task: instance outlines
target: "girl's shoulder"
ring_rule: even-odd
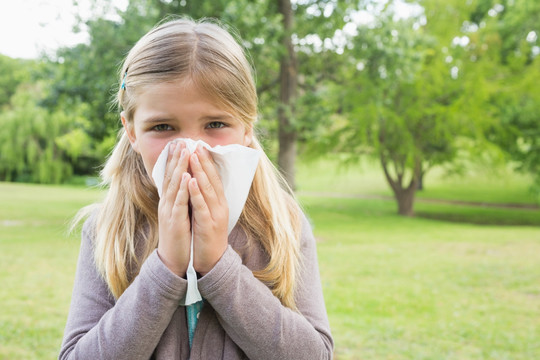
[[[73,219],[70,228],[70,233],[80,229],[82,238],[94,239],[96,234],[97,221],[101,207],[101,203],[97,203],[86,206],[80,209]]]
[[[313,220],[302,210],[300,210],[301,231],[300,234],[300,247],[306,247],[315,246],[316,240],[313,233],[314,225]]]

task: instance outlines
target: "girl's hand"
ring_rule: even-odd
[[[196,271],[203,275],[209,272],[219,260],[227,248],[228,242],[228,207],[221,180],[209,152],[202,147],[198,147],[196,151],[190,156],[190,165],[193,177],[189,182],[189,191],[193,214],[192,227],[194,234],[194,261],[193,265]]]
[[[184,277],[189,263],[191,237],[189,211],[189,192],[188,187],[191,177],[188,173],[189,157],[189,153],[184,143],[172,143],[169,148],[169,158],[167,162],[163,184],[163,191],[162,196],[159,202],[158,211],[159,232],[158,253],[161,259],[164,263],[171,271],[179,276]]]

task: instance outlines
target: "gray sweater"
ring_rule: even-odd
[[[189,347],[185,308],[179,305],[187,290],[187,281],[169,271],[155,251],[147,258],[133,282],[116,301],[94,265],[93,250],[94,227],[90,219],[83,226],[81,246],[70,309],[59,359],[130,359],[213,359],[287,359],[302,360],[332,359],[333,345],[320,282],[315,241],[308,221],[304,217],[301,241],[303,265],[296,297],[299,313],[283,306],[266,285],[255,278],[252,271],[263,269],[269,258],[257,242],[248,243],[245,234],[238,225],[231,233],[227,250],[213,269],[198,281],[198,288],[205,301],[195,332],[191,352]]]

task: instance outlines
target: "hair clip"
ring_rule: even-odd
[[[126,83],[127,73],[127,69],[126,72],[125,72],[121,86],[121,90],[126,90]]]

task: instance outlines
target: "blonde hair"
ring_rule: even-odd
[[[231,34],[220,26],[207,20],[197,21],[186,19],[176,19],[157,26],[140,39],[128,54],[121,71],[117,101],[124,111],[127,122],[132,122],[138,95],[145,87],[151,84],[188,79],[240,119],[246,127],[251,129],[257,117],[257,96],[251,67],[241,47]],[[109,188],[96,219],[95,254],[96,266],[115,297],[119,297],[133,280],[143,262],[158,245],[158,222],[157,211],[159,199],[155,185],[146,172],[140,155],[133,150],[124,129],[120,129],[118,141],[101,174],[103,181]],[[296,309],[294,296],[301,264],[300,251],[301,211],[290,190],[262,149],[254,134],[250,147],[261,150],[262,155],[239,223],[251,241],[259,242],[268,255],[270,260],[264,269],[254,272],[255,277],[270,287],[274,295],[287,307]]]

